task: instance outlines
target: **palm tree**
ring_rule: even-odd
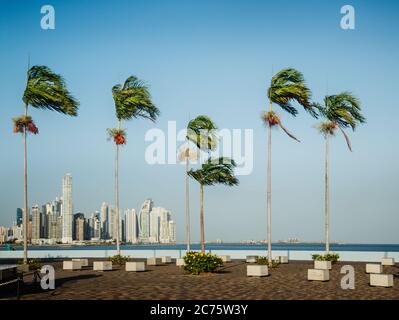
[[[23,237],[24,241],[24,248],[23,263],[26,264],[28,259],[27,252],[27,228],[29,216],[28,213],[28,194],[27,163],[27,133],[37,134],[38,130],[31,116],[28,115],[28,107],[31,106],[38,109],[44,109],[57,112],[71,116],[77,116],[79,103],[70,93],[62,76],[55,73],[49,68],[45,66],[34,66],[28,68],[26,85],[22,100],[24,103],[24,113],[23,115],[13,119],[14,123],[14,132],[23,133],[24,155],[24,203],[23,226],[24,233]]]
[[[272,217],[271,194],[271,170],[272,148],[272,127],[278,126],[291,138],[299,142],[299,140],[294,136],[283,126],[280,118],[273,110],[273,102],[279,106],[285,111],[294,116],[296,116],[298,112],[296,108],[291,103],[295,101],[301,105],[313,116],[317,116],[309,102],[311,93],[305,83],[302,73],[292,68],[287,69],[283,69],[272,77],[270,86],[268,89],[267,93],[269,101],[269,111],[264,113],[262,116],[263,120],[268,127],[268,157],[267,180],[267,229],[268,255],[270,263],[272,262],[272,238],[271,231]]]
[[[190,218],[189,195],[189,178],[188,174],[189,170],[189,162],[198,159],[198,153],[194,150],[190,149],[189,142],[194,143],[196,147],[200,150],[208,152],[215,150],[217,145],[217,132],[216,134],[217,127],[209,117],[204,115],[200,115],[194,119],[190,120],[187,126],[186,143],[181,149],[180,156],[179,155],[181,161],[185,161],[186,167],[185,169],[186,173],[186,240],[186,249],[188,253],[190,250]]]
[[[343,92],[339,94],[327,96],[324,99],[324,106],[316,103],[314,105],[326,120],[319,125],[318,130],[324,135],[325,141],[325,177],[324,208],[324,220],[325,242],[325,250],[328,255],[330,248],[329,215],[329,138],[335,135],[337,129],[342,133],[345,140],[350,151],[352,150],[349,138],[343,129],[350,127],[354,131],[356,127],[359,123],[364,123],[366,119],[361,114],[360,102],[351,92]]]
[[[155,122],[159,114],[159,110],[152,102],[149,90],[146,84],[134,76],[130,76],[126,80],[123,85],[119,84],[115,85],[112,89],[113,99],[114,99],[117,122],[117,128],[108,129],[109,138],[113,138],[116,146],[115,155],[115,195],[116,217],[116,235],[117,255],[120,255],[120,230],[119,226],[120,222],[119,205],[119,146],[126,144],[126,131],[121,128],[121,120],[130,120],[134,118],[144,118]]]
[[[201,169],[195,170],[191,169],[188,173],[188,175],[196,180],[200,185],[200,227],[201,245],[201,249],[202,253],[205,253],[204,219],[204,186],[211,186],[217,184],[221,184],[229,186],[233,186],[238,185],[239,181],[234,175],[234,169],[236,166],[235,162],[229,158],[222,157],[217,159],[208,159],[203,165],[202,163]]]

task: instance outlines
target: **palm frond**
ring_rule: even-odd
[[[154,105],[148,88],[144,82],[133,76],[131,76],[124,82],[123,86],[119,84],[112,87],[112,92],[115,105],[116,115],[119,120],[129,120],[133,118],[144,118],[155,122],[160,113],[159,109]]]
[[[26,87],[23,96],[23,101],[26,105],[30,105],[33,107],[41,109],[47,109],[71,116],[76,116],[78,111],[79,103],[70,93],[67,88],[64,79],[59,75],[55,73],[49,68],[45,66],[33,66],[28,71],[28,77]]]
[[[352,149],[351,144],[349,138],[343,129],[344,128],[342,128],[338,125],[339,130],[340,130],[344,137],[348,147],[351,152],[352,152]]]
[[[279,123],[280,128],[291,138],[297,141],[298,142],[300,142],[300,140],[298,139],[292,134],[282,125],[281,120]]]
[[[211,186],[217,184],[221,184],[229,186],[239,185],[239,181],[234,175],[234,169],[236,166],[235,161],[231,159],[226,157],[222,157],[220,158],[210,159],[202,165],[200,169],[195,170],[191,169],[187,174],[194,179],[199,183],[204,186]]]
[[[187,126],[187,139],[195,144],[200,150],[207,151],[211,150],[212,151],[216,149],[218,140],[217,127],[215,123],[213,122],[211,118],[205,115],[200,115],[194,119],[190,120]]]

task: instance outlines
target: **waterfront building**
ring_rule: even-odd
[[[72,238],[73,228],[73,211],[72,188],[72,178],[71,174],[66,174],[63,179],[63,192],[62,215],[62,243],[72,243],[73,237]]]
[[[101,230],[101,239],[108,239],[109,237],[109,206],[107,203],[103,202],[101,206],[100,214]]]
[[[131,243],[137,243],[138,241],[138,228],[137,217],[135,209],[127,209],[125,212],[125,228],[126,242]]]
[[[16,213],[16,224],[17,226],[21,226],[23,222],[23,210],[21,208],[17,208]]]
[[[38,205],[34,205],[32,208],[32,241],[40,240],[41,236],[42,222],[40,209]]]
[[[150,213],[152,209],[153,201],[150,199],[146,199],[143,204],[140,211],[139,218],[139,240],[142,242],[149,242],[150,232]]]

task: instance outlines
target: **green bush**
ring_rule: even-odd
[[[269,260],[268,257],[267,257],[262,256],[257,258],[257,264],[261,265],[265,265],[270,266],[269,264]],[[277,261],[273,260],[272,259],[272,264],[271,268],[275,268],[280,264]]]
[[[216,271],[220,267],[224,265],[222,259],[210,253],[206,254],[201,253],[197,252],[188,252],[184,258],[185,265],[184,266],[184,270],[188,271],[194,275],[198,275],[203,272],[212,272]]]
[[[312,259],[316,261],[331,261],[333,263],[337,262],[339,259],[339,254],[335,253],[330,253],[332,254],[326,254],[322,255],[318,254],[314,254],[312,255]]]
[[[120,266],[125,264],[129,259],[129,257],[127,256],[118,255],[114,255],[114,256],[109,257],[109,261],[111,261],[113,265],[120,265]]]

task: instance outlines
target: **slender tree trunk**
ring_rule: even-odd
[[[329,228],[329,164],[328,160],[329,154],[329,140],[328,135],[326,135],[325,140],[325,184],[324,205],[324,218],[325,240],[325,250],[327,254],[329,253],[330,249]]]
[[[272,205],[271,200],[272,202],[271,185],[271,172],[272,150],[272,127],[270,124],[268,127],[268,156],[267,179],[267,231],[268,251],[268,255],[269,263],[271,266],[272,262]],[[270,105],[269,110],[272,111],[272,104],[270,101]]]
[[[186,161],[186,240],[187,252],[191,251],[190,250],[190,219],[189,200],[189,178],[188,173],[189,165],[189,158],[187,154]]]
[[[202,253],[205,253],[205,244],[204,227],[204,209],[203,205],[204,201],[204,188],[202,184],[200,187],[200,224],[201,242],[201,249]]]
[[[24,147],[24,202],[23,223],[23,228],[24,246],[23,263],[27,265],[28,259],[27,247],[28,235],[28,223],[29,219],[28,206],[28,201],[27,180],[27,136],[26,127],[24,127],[23,135]],[[27,115],[28,107],[28,105],[25,105],[25,115]]]
[[[116,239],[117,255],[120,255],[120,223],[119,202],[119,146],[120,145],[116,144],[115,166],[115,195],[116,215]],[[120,121],[118,118],[118,124],[117,128],[120,129]]]

